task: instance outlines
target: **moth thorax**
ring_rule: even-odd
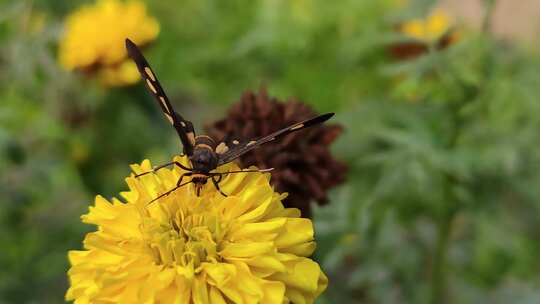
[[[216,145],[215,141],[210,137],[205,135],[200,135],[195,138],[195,147],[199,147],[201,148],[208,147],[212,150],[214,150]]]

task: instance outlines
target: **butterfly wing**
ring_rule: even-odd
[[[247,142],[240,142],[236,140],[229,144],[221,143],[216,147],[216,151],[219,157],[218,165],[222,165],[232,161],[247,152],[261,145],[280,138],[292,133],[324,122],[332,117],[335,113],[326,113],[304,121],[294,124],[291,126],[287,127],[256,140],[252,140]]]
[[[149,90],[155,98],[168,121],[171,123],[176,130],[182,142],[185,154],[191,156],[193,152],[193,148],[195,144],[195,135],[193,126],[191,122],[186,120],[174,110],[169,100],[147,61],[134,42],[126,38],[126,48],[129,56],[136,64],[139,71]]]

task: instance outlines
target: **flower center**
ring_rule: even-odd
[[[205,214],[185,214],[182,210],[178,210],[173,217],[168,218],[168,222],[161,219],[151,218],[147,218],[143,223],[142,231],[146,238],[157,265],[192,267],[195,269],[203,262],[209,261],[216,262],[219,258],[217,253],[219,241],[221,239],[220,224],[215,215]]]

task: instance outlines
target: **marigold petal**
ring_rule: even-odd
[[[223,249],[218,253],[225,258],[234,257],[251,257],[260,255],[268,253],[273,251],[274,247],[274,242],[252,242],[248,243],[225,243]]]
[[[209,300],[207,285],[202,275],[200,275],[195,278],[192,290],[192,296],[194,304],[206,304],[210,303]]]
[[[233,231],[229,234],[229,238],[231,241],[240,240],[254,240],[258,239],[261,240],[261,237],[268,235],[276,236],[280,229],[286,224],[287,220],[283,218],[270,221],[263,222],[257,223],[248,223],[243,225],[239,225],[237,229]]]
[[[311,303],[317,295],[318,296],[326,288],[328,281],[327,277],[321,272],[318,264],[307,258],[299,258],[295,261],[289,262],[286,263],[288,271],[287,273],[277,273],[271,276],[270,278],[283,282],[289,287],[286,292],[286,296],[294,302],[299,302],[298,294],[302,294],[302,298],[306,299],[307,303]]]
[[[246,258],[230,257],[227,259],[234,261],[241,261],[250,266],[259,268],[255,270],[262,274],[263,272],[259,270],[265,270],[265,274],[260,277],[265,277],[273,273],[278,272],[285,272],[287,267],[281,262],[277,256],[267,255],[261,255],[259,256],[255,256],[250,258]]]
[[[303,243],[310,242],[313,240],[313,228],[312,223],[309,219],[301,218],[289,218],[284,226],[283,232],[276,238],[275,242],[276,246],[280,248],[284,248]]]
[[[270,211],[269,210],[271,209],[272,205],[272,201],[271,197],[266,197],[259,206],[258,206],[254,209],[250,211],[245,213],[237,218],[238,221],[243,222],[255,222],[264,217],[265,213]]]
[[[226,263],[203,263],[203,268],[205,272],[209,277],[209,283],[215,286],[223,286],[236,276],[236,266]]]
[[[303,243],[292,246],[286,248],[282,248],[280,252],[290,253],[299,256],[310,256],[315,251],[316,247],[316,243],[314,242],[306,242],[308,243]]]
[[[284,283],[276,281],[265,281],[261,284],[263,285],[264,295],[260,302],[261,304],[265,304],[284,303],[284,297],[286,288]]]
[[[210,303],[215,304],[226,304],[226,302],[222,294],[217,288],[212,286],[211,288],[210,286]]]
[[[219,205],[220,213],[224,216],[229,219],[236,218],[241,215],[248,211],[252,206],[252,201],[241,200],[236,196],[229,196],[222,200]]]

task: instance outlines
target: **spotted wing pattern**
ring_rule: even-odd
[[[171,123],[176,130],[182,142],[184,150],[184,153],[190,156],[192,156],[195,143],[195,135],[193,126],[191,122],[186,120],[174,110],[169,100],[150,66],[134,42],[126,38],[126,47],[128,54],[136,64],[139,71],[149,90],[155,98],[168,121]]]
[[[289,134],[312,126],[324,122],[332,117],[335,113],[327,113],[292,125],[258,139],[245,142],[246,141],[241,142],[238,140],[234,140],[229,143],[221,143],[216,147],[216,151],[219,157],[218,165],[222,165],[232,161],[247,152],[261,145],[280,138]]]

